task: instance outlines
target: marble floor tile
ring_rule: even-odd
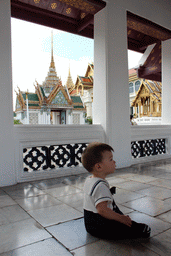
[[[53,196],[57,198],[62,196],[66,196],[72,194],[81,193],[81,190],[77,188],[72,187],[72,186],[67,185],[63,185],[58,187],[45,190],[44,191],[48,194]]]
[[[78,181],[77,183],[72,186],[79,189],[82,191],[83,191],[85,182],[81,182],[79,183]]]
[[[138,192],[149,197],[153,197],[154,198],[163,200],[169,198],[171,198],[171,189],[164,188],[160,187],[153,186],[151,187],[146,189],[140,190]]]
[[[1,188],[0,191],[0,196],[2,196],[7,195]]]
[[[75,256],[122,256],[120,255],[127,256],[158,256],[158,254],[140,244],[138,241],[131,240],[119,241],[110,241],[100,240],[98,241],[84,246],[72,251],[73,252]]]
[[[53,225],[70,220],[79,218],[83,216],[83,214],[76,210],[71,207],[64,204],[59,204],[61,205],[57,205],[46,208],[32,210],[27,212],[44,227],[50,226]]]
[[[138,182],[147,183],[154,181],[157,181],[158,179],[154,177],[143,175],[137,175],[139,174],[135,175],[131,177],[130,176],[130,180],[133,180]]]
[[[166,188],[171,189],[171,183],[169,179],[168,180],[164,179],[159,179],[157,180],[149,183],[152,184],[150,185],[162,187]]]
[[[39,189],[44,190],[51,188],[54,188],[60,185],[61,184],[63,184],[63,180],[64,178],[62,177],[60,178],[51,179],[39,181],[33,181],[30,183]]]
[[[161,172],[155,175],[157,176],[154,176],[160,180],[161,179],[164,180],[162,179],[167,180],[171,180],[171,173],[165,172],[164,173],[162,169],[162,172]]]
[[[115,192],[114,197],[117,195],[128,194],[129,193],[133,193],[129,191],[128,190],[117,187],[116,186],[116,194]],[[117,184],[115,185],[117,186]]]
[[[108,183],[109,181],[110,186],[115,186],[116,184],[125,182],[127,181],[123,178],[118,178],[115,176],[113,177],[107,178]]]
[[[65,185],[70,185],[75,187],[78,188],[83,189],[85,181],[85,179],[89,176],[91,175],[87,172],[87,173],[75,176],[66,177],[63,181],[63,183],[67,184]]]
[[[82,207],[83,209],[83,197],[84,197],[83,193],[76,193],[76,194],[65,196],[59,197],[58,200],[74,208]]]
[[[83,214],[84,212],[83,206],[78,206],[80,207],[74,207],[75,209]]]
[[[169,210],[170,210],[171,206],[165,201],[160,200],[158,199],[147,197],[142,197],[144,198],[137,199],[133,201],[131,201],[127,203],[123,203],[124,206],[135,210],[149,215],[154,217],[155,216],[159,215]]]
[[[31,185],[30,186],[22,188],[18,188],[12,189],[11,188],[7,190],[5,190],[8,195],[14,199],[18,199],[23,198],[31,197],[39,195],[46,194],[43,191]]]
[[[26,182],[22,183],[19,183],[15,185],[3,187],[2,189],[5,191],[11,191],[21,189],[27,189],[32,187],[33,186],[29,183],[24,183]]]
[[[72,254],[67,250],[53,238],[49,238],[49,239],[32,244],[25,246],[21,248],[15,249],[15,250],[0,254],[0,256],[71,256]]]
[[[124,206],[120,204],[117,204],[117,205],[121,211],[121,213],[122,211],[124,215],[126,215],[134,211],[134,210]]]
[[[116,186],[120,188],[121,188],[132,191],[136,191],[147,188],[151,187],[152,185],[147,184],[134,181],[125,181],[127,182],[117,184]]]
[[[142,194],[134,193],[136,192],[127,191],[127,194],[120,194],[116,193],[114,196],[115,201],[116,203],[120,203],[120,204],[135,200],[136,199],[144,197]]]
[[[165,164],[167,165],[163,165],[163,169],[167,171],[167,172],[171,172],[171,164]],[[161,168],[161,166],[157,166],[156,169]]]
[[[122,178],[128,180],[130,180],[136,175],[138,174],[132,173],[127,173],[129,172],[121,173],[121,174],[118,172],[117,178]]]
[[[17,203],[9,196],[7,195],[3,195],[1,196],[0,197],[0,208],[7,206],[14,205]]]
[[[116,187],[116,192],[114,198],[119,207],[124,214],[128,214],[134,221],[148,223],[152,229],[152,238],[145,240],[117,241],[93,240],[91,236],[88,239],[83,223],[83,210],[82,206],[83,202],[83,188],[86,177],[90,175],[89,173],[39,181],[35,181],[17,184],[17,185],[0,188],[0,238],[0,256],[52,256],[56,255],[67,256],[75,254],[77,256],[115,256],[119,255],[130,256],[139,256],[145,255],[154,256],[158,255],[165,256],[171,255],[170,247],[171,235],[171,159],[135,165],[130,168],[124,168],[116,170],[116,172],[108,177],[109,184]],[[52,229],[54,236],[52,239],[48,229]]]
[[[61,204],[61,201],[49,195],[46,194],[42,195],[33,197],[29,197],[21,199],[16,199],[16,201],[21,207],[27,211],[30,210],[38,209],[42,208],[46,208],[50,206]]]
[[[151,217],[145,214],[137,212],[133,212],[129,214],[130,218],[135,221],[140,223],[144,223],[150,226],[151,228],[151,237],[152,237],[161,233],[171,228],[171,224],[158,219],[153,217]]]
[[[0,226],[0,253],[6,252],[20,247],[23,246],[31,244],[51,237],[51,235],[46,231],[37,223],[33,220],[31,219],[27,219],[29,220],[25,220],[13,223],[8,225],[4,225]]]
[[[158,218],[167,222],[171,223],[171,211],[167,211],[169,212],[164,213],[159,216],[158,217]]]
[[[155,170],[157,169],[153,167],[147,168],[149,167],[144,167],[140,169],[135,169],[135,173],[136,172],[140,175],[152,176],[153,177],[157,178],[156,176],[161,174],[162,173],[168,173],[163,169],[159,169]]]
[[[171,254],[171,229],[168,230],[150,239],[143,242],[141,243],[145,246],[151,250],[157,253],[158,255],[163,256],[170,256]]]
[[[93,242],[97,241],[98,239],[92,236],[86,232],[84,224],[84,219],[82,218],[80,219],[71,221],[57,225],[47,228],[48,231],[62,244],[67,248],[70,250],[72,250],[74,249]]]
[[[20,206],[16,205],[11,205],[13,206],[3,207],[5,208],[0,208],[0,225],[2,225],[12,223],[23,220],[28,219],[30,219],[30,217]]]

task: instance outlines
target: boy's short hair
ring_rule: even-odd
[[[112,147],[109,145],[104,143],[96,142],[92,142],[94,143],[90,143],[84,151],[82,155],[82,156],[81,160],[84,167],[87,171],[92,172],[94,167],[96,163],[100,163],[101,162],[103,157],[102,153],[105,151],[114,151]]]

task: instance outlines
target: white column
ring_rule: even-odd
[[[0,109],[1,107],[0,116],[0,121],[1,119],[0,126],[0,186],[4,186],[14,184],[16,181],[15,177],[14,158],[14,129],[13,118],[12,95],[12,77],[11,62],[12,64],[11,57],[11,21],[10,0],[1,0],[0,3],[0,46],[1,44],[0,51]]]
[[[171,124],[171,39],[168,40],[163,42],[162,43],[162,124]]]
[[[110,144],[115,149],[114,157],[118,168],[130,166],[131,160],[131,148],[129,112],[129,97],[128,74],[127,47],[127,28],[126,11],[118,6],[117,9],[111,0],[111,3],[107,3],[107,7],[95,15],[94,42],[94,67],[94,89],[93,98],[94,96],[93,105],[93,124],[101,124],[106,132],[106,142]]]

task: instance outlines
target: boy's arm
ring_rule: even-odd
[[[107,201],[105,201],[100,203],[96,206],[96,208],[97,210],[100,215],[105,218],[117,221],[126,225],[130,227],[131,227],[132,223],[132,221],[130,217],[128,216],[122,215],[115,212],[111,209],[107,207]]]

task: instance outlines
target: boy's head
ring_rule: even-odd
[[[104,143],[96,142],[92,142],[94,143],[90,143],[84,151],[82,155],[82,156],[81,160],[84,167],[87,171],[92,172],[94,168],[94,166],[98,163],[102,162],[103,157],[103,153],[107,151],[112,152],[110,151],[114,151],[112,147],[109,145]]]

